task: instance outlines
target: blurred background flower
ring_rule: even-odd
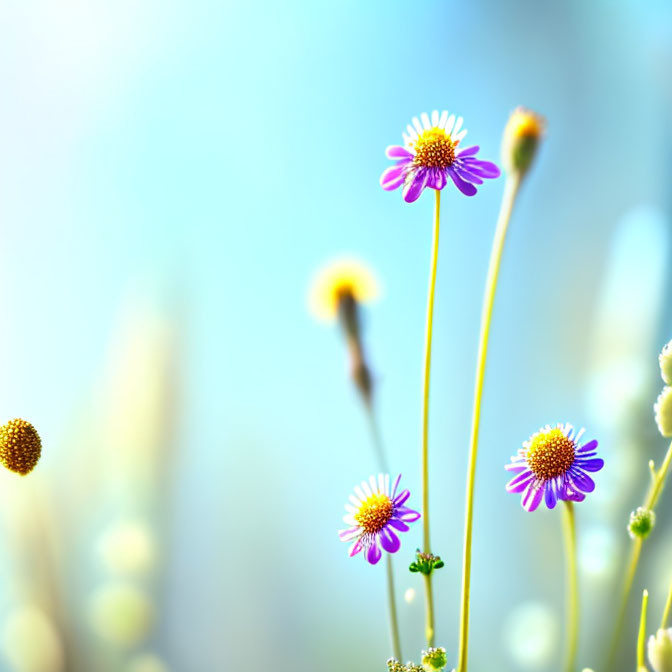
[[[504,125],[518,104],[539,111],[549,129],[521,193],[501,273],[486,382],[475,516],[470,660],[474,669],[520,670],[526,658],[537,672],[555,669],[554,643],[525,637],[523,644],[545,652],[511,653],[525,627],[496,638],[519,603],[542,603],[554,619],[562,612],[561,537],[544,510],[527,518],[503,491],[501,466],[517,443],[549,418],[571,418],[598,438],[608,467],[596,475],[597,488],[578,528],[584,614],[579,663],[599,670],[623,554],[630,541],[626,525],[649,479],[647,459],[660,463],[666,447],[653,421],[652,406],[661,388],[656,355],[672,335],[670,207],[672,8],[664,0],[537,3],[530,0],[427,2],[412,8],[392,3],[229,2],[8,0],[0,6],[2,117],[0,288],[0,406],[3,418],[25,417],[37,426],[44,445],[39,465],[26,479],[0,473],[0,621],[5,634],[35,620],[51,662],[21,663],[20,636],[3,637],[2,664],[9,670],[41,669],[190,670],[237,669],[249,664],[249,649],[281,670],[312,672],[318,656],[325,672],[384,669],[389,637],[374,596],[384,595],[384,575],[344,555],[334,534],[344,491],[376,466],[360,405],[343,373],[343,350],[337,330],[316,330],[305,307],[305,287],[315,267],[344,248],[371,262],[385,287],[385,298],[367,310],[366,345],[375,355],[377,410],[391,465],[419,493],[417,446],[431,198],[404,209],[378,186],[382,149],[418,109],[460,109],[486,157],[496,158]],[[435,577],[437,642],[453,653],[456,643],[463,485],[481,296],[501,187],[497,179],[472,200],[444,190],[442,243],[435,312],[431,417],[433,545],[447,565]],[[91,606],[108,582],[130,582],[147,600],[156,619],[131,652],[94,637]],[[670,487],[664,492],[633,594],[649,585],[651,614],[660,614],[669,585]],[[398,604],[406,649],[419,652],[424,644],[423,599]],[[403,573],[399,562],[399,587],[418,591],[423,577]],[[309,528],[313,562],[296,562]],[[407,533],[408,563],[421,538],[418,530]],[[272,179],[259,179],[261,159],[272,161]],[[412,59],[400,48],[415,33]],[[629,624],[636,628],[638,605],[632,604]],[[109,533],[130,524],[136,532]],[[628,652],[622,669],[634,669]]]

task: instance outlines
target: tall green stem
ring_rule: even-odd
[[[429,397],[434,303],[437,267],[439,243],[440,217],[440,191],[435,189],[435,206],[433,236],[427,306],[423,385],[422,424],[422,479],[423,549],[425,553],[430,553],[429,499],[428,425],[429,421]],[[431,574],[425,576],[426,602],[426,637],[429,647],[433,647],[435,634],[432,583]]]
[[[671,583],[663,613],[660,628],[665,629],[667,624],[670,612],[672,608],[672,583]]]
[[[402,656],[396,602],[394,579],[393,564],[391,555],[387,554],[387,558],[386,567],[390,634],[394,656],[398,661],[402,661]],[[374,410],[371,403],[367,403],[366,407],[372,441],[380,470],[385,473],[388,473],[387,460],[381,435]]]
[[[578,586],[577,558],[576,549],[576,532],[573,502],[565,501],[563,521],[563,530],[565,545],[567,573],[567,595],[566,628],[567,646],[565,672],[574,672],[577,649],[579,617]]]
[[[643,592],[639,627],[637,645],[637,670],[640,671],[646,672],[645,659],[644,653],[645,649],[646,631],[646,621],[648,598],[648,591],[644,590]]]
[[[474,489],[480,422],[482,395],[486,364],[490,327],[499,271],[508,227],[520,183],[520,175],[514,174],[507,178],[505,189],[492,247],[482,310],[472,418],[469,459],[466,490],[465,520],[461,606],[459,650],[457,672],[466,672],[468,656],[472,533],[473,519]]]
[[[617,653],[630,594],[636,573],[643,544],[643,538],[637,536],[633,541],[624,581],[622,594],[613,635],[605,669],[612,669]],[[672,442],[668,449],[660,469],[656,470],[651,466],[653,479],[643,507],[653,511],[662,492],[668,472],[672,463]]]

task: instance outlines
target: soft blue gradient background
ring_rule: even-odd
[[[655,352],[670,337],[669,280],[665,268],[670,220],[672,10],[667,2],[338,2],[110,2],[5,0],[0,7],[0,217],[1,415],[30,417],[43,434],[45,475],[67,459],[71,422],[97,383],[117,316],[128,295],[147,288],[181,333],[178,481],[169,498],[173,519],[163,609],[154,644],[174,669],[194,672],[262,667],[290,671],[382,670],[388,654],[383,570],[349,558],[335,535],[349,489],[374,469],[364,418],[346,375],[345,353],[338,332],[314,325],[304,301],[311,275],[326,260],[345,251],[367,260],[381,278],[385,297],[366,314],[366,342],[377,377],[380,419],[392,462],[419,503],[420,383],[433,198],[428,193],[412,206],[377,186],[387,144],[396,144],[412,115],[445,107],[464,116],[470,143],[480,144],[482,157],[498,160],[501,131],[512,108],[525,103],[548,118],[548,135],[516,209],[497,296],[485,396],[474,537],[472,669],[519,670],[504,633],[511,608],[538,599],[562,616],[563,574],[558,514],[523,514],[516,497],[504,495],[504,464],[522,440],[544,423],[567,419],[599,435],[606,460],[618,465],[616,432],[591,411],[593,357],[610,353],[612,332],[599,326],[604,293],[638,287],[608,315],[635,330],[627,350],[650,379],[643,400],[646,446],[632,463],[626,499],[617,496],[617,465],[597,477],[602,495],[580,507],[579,525],[613,525],[621,545],[627,513],[640,501],[649,456],[660,460],[665,446],[652,430],[649,408],[657,392]],[[431,403],[431,505],[434,549],[447,561],[436,580],[438,642],[456,656],[464,478],[481,297],[502,182],[498,179],[469,200],[450,187],[444,192]],[[587,578],[581,665],[598,665],[614,584]],[[415,656],[423,644],[421,581],[403,570],[422,534],[416,524],[397,561],[399,592],[416,587],[417,601],[400,605],[406,657]],[[615,235],[628,220],[633,238],[609,286]],[[665,595],[653,561],[647,568],[656,623]],[[660,513],[671,508],[667,492]]]

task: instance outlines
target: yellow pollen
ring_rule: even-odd
[[[388,496],[382,493],[374,493],[362,502],[359,510],[354,516],[355,520],[363,529],[365,533],[370,534],[376,533],[383,529],[392,516],[394,509],[393,503]]]
[[[526,457],[529,467],[538,478],[546,480],[562,475],[568,471],[574,461],[576,444],[570,439],[557,427],[548,431],[540,432],[533,436],[528,447]]]
[[[455,157],[455,147],[457,143],[453,142],[450,136],[445,130],[436,127],[423,131],[416,142],[414,147],[415,153],[414,163],[420,166],[446,168],[453,164]]]
[[[41,440],[35,428],[29,423],[21,419],[15,419],[8,422],[0,428],[0,463],[13,472],[23,475],[28,474],[36,466],[41,454]]]

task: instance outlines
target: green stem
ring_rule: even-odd
[[[508,227],[517,193],[520,185],[520,175],[510,175],[507,180],[492,247],[482,310],[480,333],[472,418],[469,460],[467,477],[463,561],[459,651],[457,672],[466,672],[468,656],[472,533],[473,519],[474,489],[483,387],[487,356],[490,327],[499,271]]]
[[[568,595],[566,619],[567,626],[567,637],[566,672],[574,672],[577,649],[579,617],[578,586],[577,558],[576,549],[576,532],[573,502],[565,501],[563,524],[567,569],[567,581]]]
[[[670,612],[672,608],[672,583],[671,583],[667,599],[663,613],[660,628],[665,629],[667,624]]]
[[[646,615],[648,600],[648,591],[644,589],[643,593],[638,636],[637,645],[637,670],[646,670],[644,654],[646,635]]]
[[[402,657],[398,623],[396,605],[392,556],[387,553],[387,581],[390,627],[390,633],[394,656],[398,661],[402,662]]]
[[[425,350],[423,380],[422,429],[422,484],[423,528],[423,551],[430,554],[429,499],[428,427],[429,421],[429,398],[433,319],[434,301],[439,243],[440,217],[440,191],[435,189],[435,207],[433,236],[427,308]],[[426,635],[429,648],[434,646],[434,612],[431,574],[425,576],[426,602]]]
[[[642,537],[637,537],[633,541],[626,573],[615,625],[605,669],[612,669],[618,649],[629,598],[640,558],[643,542]],[[668,472],[672,463],[672,442],[668,449],[660,469],[656,470],[651,466],[652,482],[643,507],[653,511],[662,492]]]
[[[393,563],[391,555],[387,554],[387,560],[386,566],[387,576],[388,607],[389,613],[390,634],[394,657],[401,662],[402,658],[395,592],[394,580]],[[367,403],[366,408],[371,434],[372,441],[376,455],[379,468],[383,473],[388,473],[386,456],[380,431],[374,410],[371,403]]]

